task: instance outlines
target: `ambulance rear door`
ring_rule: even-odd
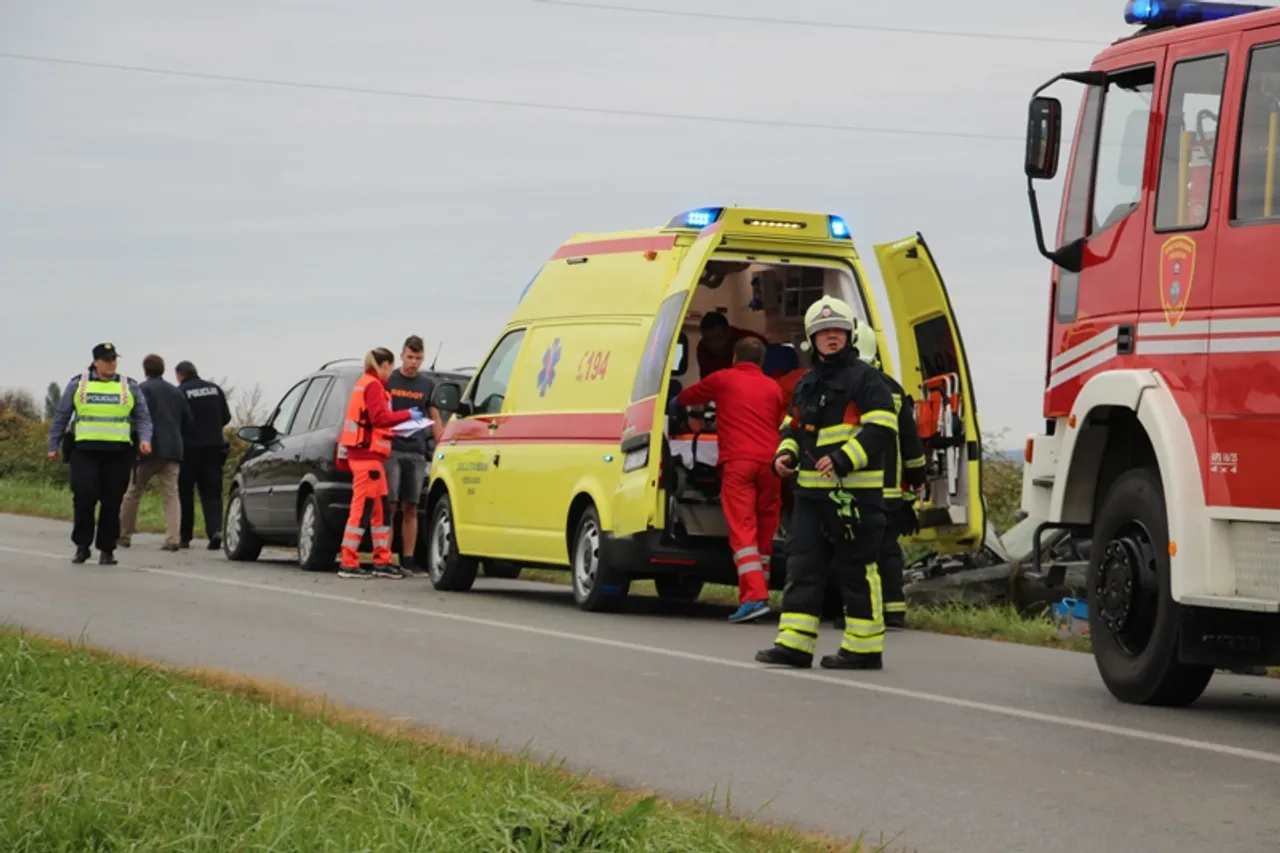
[[[663,295],[648,335],[638,368],[629,407],[626,412],[621,439],[623,472],[615,500],[613,522],[615,535],[632,535],[651,527],[660,529],[666,524],[666,508],[662,496],[662,453],[669,387],[673,369],[694,355],[683,348],[679,333],[695,289],[711,256],[723,241],[721,222],[717,221],[702,230],[681,259]]]
[[[970,551],[981,547],[986,522],[982,488],[981,438],[970,371],[955,316],[942,278],[921,233],[874,247],[884,281],[898,341],[902,387],[915,401],[917,422],[926,451],[927,481],[924,497],[916,506],[922,529],[912,540],[943,554]]]

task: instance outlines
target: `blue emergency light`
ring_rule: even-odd
[[[829,215],[829,232],[832,238],[843,239],[850,237],[850,233],[847,223],[842,217],[834,215]]]
[[[701,208],[686,211],[676,216],[669,222],[667,227],[703,229],[719,220],[723,212],[723,208],[719,207]]]
[[[1126,23],[1143,25],[1148,28],[1178,27],[1219,20],[1274,8],[1270,6],[1231,3],[1203,2],[1196,0],[1128,0],[1124,14]]]

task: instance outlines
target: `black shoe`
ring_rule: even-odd
[[[112,550],[101,550],[99,557],[99,565],[116,565],[117,561]]]
[[[82,564],[86,562],[91,555],[90,549],[86,547],[77,547],[77,548],[72,559],[72,564]]]
[[[841,649],[837,654],[824,656],[820,662],[821,668],[830,669],[877,670],[883,670],[882,654],[878,653],[868,654],[854,654]]]
[[[906,629],[907,625],[907,614],[904,612],[887,612],[884,616],[885,627]]]
[[[362,566],[355,567],[339,567],[338,576],[342,578],[361,579],[369,579],[373,577],[373,573],[368,569]]]
[[[403,579],[406,577],[405,573],[400,567],[393,564],[385,565],[373,565],[372,574],[376,577],[392,579]]]
[[[784,665],[800,669],[808,669],[812,667],[813,655],[776,645],[757,652],[754,658],[757,662],[776,665]]]
[[[402,564],[401,569],[407,577],[419,578],[428,576],[428,572],[418,564],[415,558],[409,558]]]
[[[191,540],[186,539],[182,539],[179,543],[179,547],[182,549],[189,549],[191,544]]]
[[[222,538],[220,534],[215,533],[210,536],[208,541],[207,550],[211,551],[215,551],[220,549],[222,545]],[[183,547],[189,547],[189,542],[188,545]]]

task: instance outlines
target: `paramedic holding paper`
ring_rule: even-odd
[[[392,441],[391,428],[405,421],[422,419],[422,413],[417,407],[393,413],[385,385],[394,370],[395,357],[390,350],[381,347],[370,351],[365,358],[365,373],[357,380],[348,403],[339,440],[340,447],[344,448],[353,479],[352,501],[342,540],[339,576],[349,578],[387,577],[404,578],[403,572],[392,564],[390,519],[386,514],[385,502],[388,493],[384,463],[391,453]],[[366,528],[370,531],[373,548],[373,571],[360,566],[358,551]]]

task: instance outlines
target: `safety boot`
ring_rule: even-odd
[[[105,566],[118,564],[114,554],[114,550],[100,550],[99,559],[99,564]]]
[[[854,654],[841,649],[837,654],[823,656],[820,662],[821,668],[830,669],[877,670],[883,670],[882,653]]]
[[[71,562],[77,564],[81,564],[87,561],[91,554],[90,548],[85,547],[77,547]]]
[[[758,662],[775,665],[784,665],[799,669],[808,669],[812,667],[813,655],[775,644],[771,647],[757,652],[754,659]]]

